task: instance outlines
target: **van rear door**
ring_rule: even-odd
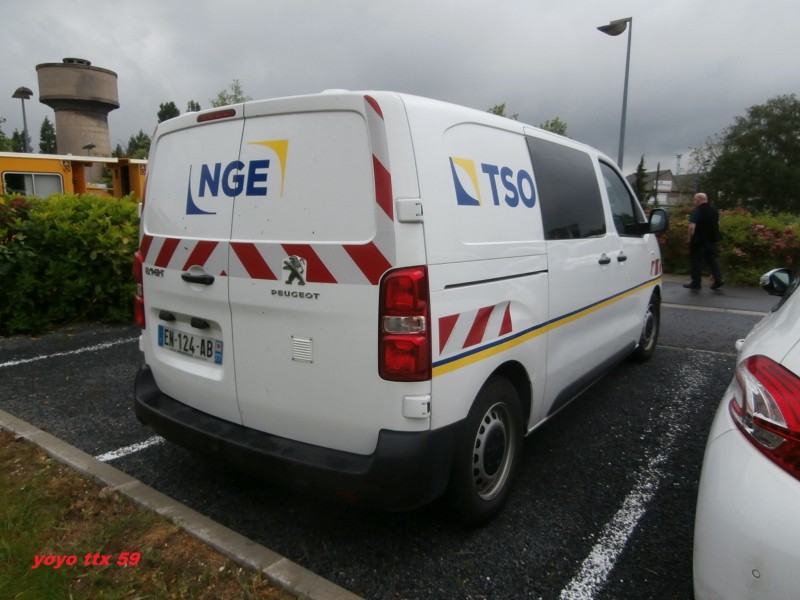
[[[231,324],[228,295],[228,255],[234,196],[239,192],[242,176],[238,159],[243,125],[241,105],[220,111],[191,114],[162,123],[156,133],[151,152],[145,205],[143,210],[140,252],[142,256],[146,321],[143,337],[145,357],[162,392],[206,413],[237,423],[242,423],[237,402]]]
[[[396,403],[380,408],[390,396],[377,372],[378,281],[392,264],[393,218],[378,206],[368,115],[364,97],[354,94],[330,95],[248,103],[240,159],[248,176],[244,192],[235,199],[231,244],[230,295],[237,369],[237,389],[244,425],[283,437],[320,446],[364,454],[372,452],[388,412],[399,413]]]

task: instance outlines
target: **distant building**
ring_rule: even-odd
[[[36,66],[40,92],[40,102],[49,106],[55,110],[57,153],[62,154],[107,157],[111,156],[110,138],[108,124],[108,113],[119,107],[117,83],[117,74],[110,70],[92,66],[90,61],[78,58],[66,58],[60,63],[45,63]],[[98,179],[102,174],[102,167],[97,165],[91,169],[91,179]]]
[[[673,206],[690,202],[697,191],[698,175],[694,174],[674,175],[670,169],[645,173],[645,188],[646,206]],[[636,184],[636,172],[626,178],[633,188]]]

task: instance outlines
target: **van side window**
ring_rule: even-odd
[[[641,226],[646,220],[637,200],[630,192],[618,173],[608,164],[600,162],[600,166],[613,217],[616,230],[621,235],[641,235],[645,232]]]
[[[591,157],[583,151],[545,140],[528,137],[527,142],[531,157],[541,208],[546,239],[576,239],[603,235],[607,232],[601,195]]]

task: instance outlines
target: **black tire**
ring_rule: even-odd
[[[479,393],[466,420],[464,431],[457,447],[448,494],[450,504],[460,522],[473,527],[484,524],[499,513],[507,498],[520,459],[523,431],[521,410],[517,393],[513,385],[505,378],[494,377],[485,384]]]
[[[660,297],[654,292],[651,296],[646,311],[640,339],[638,344],[632,355],[632,359],[637,362],[644,362],[650,359],[654,353],[657,343],[660,327]]]

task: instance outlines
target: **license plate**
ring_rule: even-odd
[[[223,350],[223,341],[187,333],[161,325],[159,325],[158,336],[158,346],[204,361],[216,364],[222,364]]]

